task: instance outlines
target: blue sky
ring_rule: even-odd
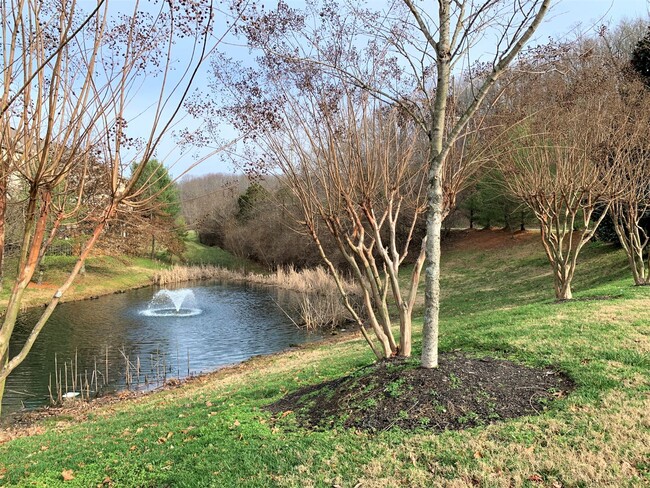
[[[558,0],[554,5],[536,34],[534,44],[546,42],[550,36],[556,39],[571,38],[578,32],[592,32],[601,25],[606,24],[616,25],[621,19],[650,18],[650,0]],[[181,155],[169,136],[159,147],[158,156],[169,166],[175,163],[171,168],[171,173],[177,176],[193,163],[191,155]],[[189,174],[196,175],[219,172],[226,173],[233,172],[233,168],[218,156],[213,156],[191,170]],[[117,5],[129,8],[134,4],[126,0],[117,0]],[[197,124],[187,117],[179,124],[191,126]],[[231,131],[225,126],[222,135],[226,140]],[[265,6],[269,9],[274,2],[272,0],[265,2]],[[205,80],[199,80],[198,88],[204,88]],[[139,123],[146,124],[146,116],[143,116]],[[289,1],[298,7],[299,0]],[[142,101],[146,99],[146,82]],[[374,0],[369,0],[367,4],[372,5]],[[245,54],[247,50],[238,50]],[[435,0],[428,0],[433,5]],[[216,28],[223,29],[223,25]]]

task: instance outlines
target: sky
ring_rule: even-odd
[[[572,38],[578,32],[588,33],[596,30],[602,25],[615,25],[623,19],[650,18],[650,0],[557,0],[533,38],[532,45],[546,42],[549,37],[559,40]],[[171,138],[167,138],[159,144],[158,157],[171,167],[170,172],[177,177],[184,173],[193,163],[192,154],[181,154]],[[196,176],[211,173],[234,173],[235,169],[219,155],[210,157],[197,166],[190,170],[188,174]],[[236,134],[224,124],[222,131],[222,137],[227,140]],[[195,126],[199,123],[187,117],[180,122],[180,126]],[[196,85],[200,89],[206,88],[207,82],[204,74]],[[145,82],[141,106],[146,106],[146,84]],[[237,56],[246,56],[247,50],[239,48]],[[117,4],[132,5],[128,0],[117,0]],[[301,0],[289,0],[292,6],[298,6]],[[267,9],[272,7],[273,1],[264,2]],[[146,115],[137,123],[146,125]],[[369,0],[368,5],[372,6],[374,1],[380,2],[382,0]],[[434,0],[424,0],[434,5]]]

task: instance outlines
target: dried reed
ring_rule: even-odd
[[[215,266],[201,266],[193,267],[177,266],[171,269],[158,272],[153,279],[155,284],[162,286],[188,281],[201,280],[218,280],[242,282],[276,287],[293,291],[302,294],[301,302],[296,311],[301,323],[311,329],[340,325],[346,323],[350,319],[349,314],[342,301],[334,279],[328,271],[322,267],[298,270],[291,266],[279,268],[272,274],[245,273]],[[343,281],[344,288],[350,296],[359,296],[358,287],[351,279]]]

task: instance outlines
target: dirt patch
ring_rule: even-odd
[[[471,427],[510,418],[539,413],[545,409],[550,401],[564,396],[575,387],[569,378],[552,369],[534,369],[503,360],[486,357],[481,359],[469,358],[459,354],[441,354],[439,368],[431,370],[419,368],[413,360],[399,360],[383,361],[360,370],[355,374],[297,390],[266,408],[282,417],[293,411],[300,426],[319,429],[342,425],[346,427],[375,432],[397,427],[404,429],[424,429],[438,431]]]

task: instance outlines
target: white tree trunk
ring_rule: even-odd
[[[440,288],[440,249],[443,207],[443,198],[440,174],[430,182],[430,203],[427,214],[427,234],[425,276],[425,308],[423,328],[423,345],[421,363],[422,368],[438,368],[438,342],[439,320]]]

